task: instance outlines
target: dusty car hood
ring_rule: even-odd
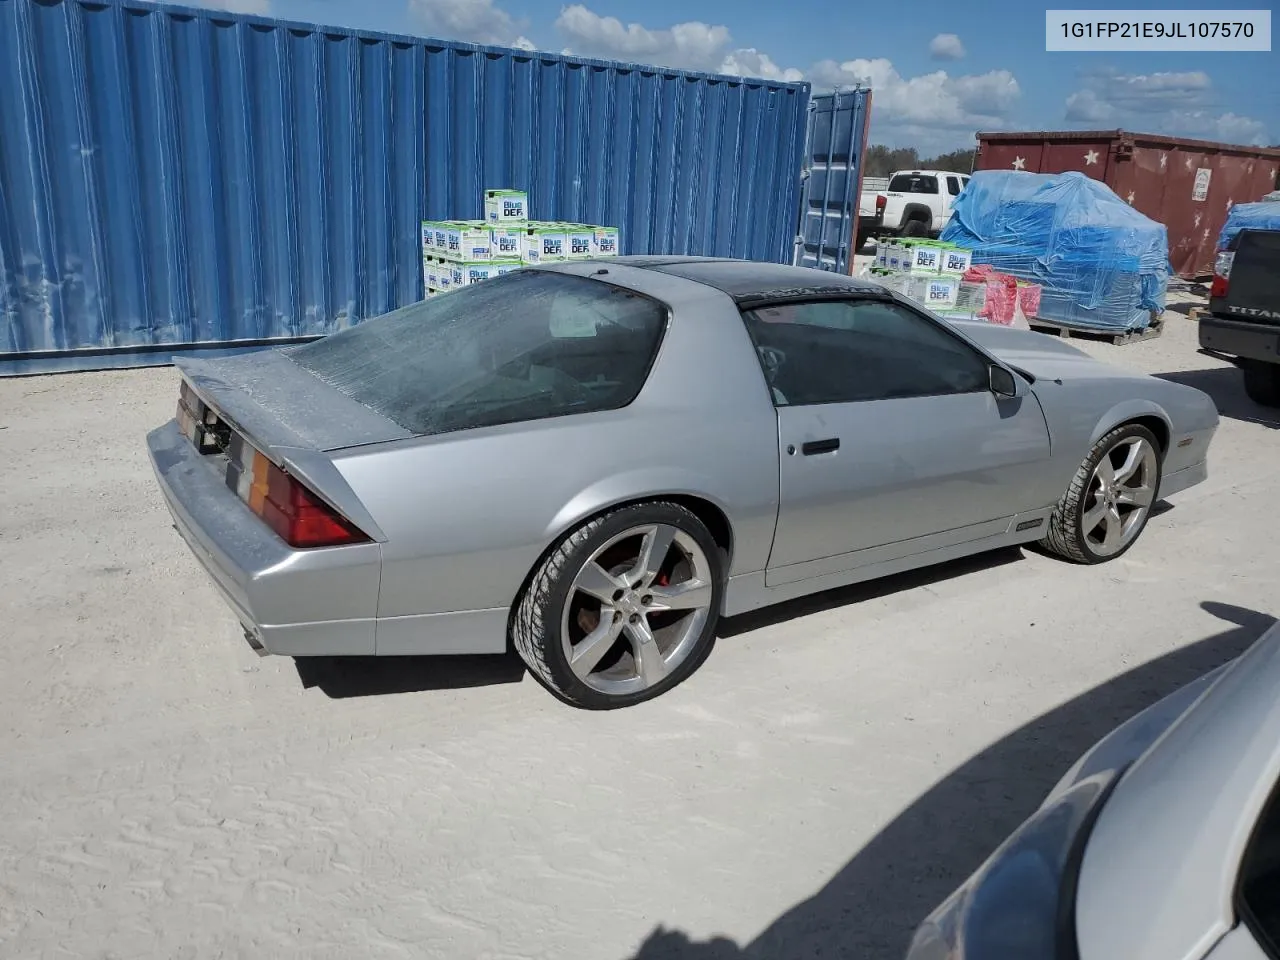
[[[961,332],[1010,365],[1032,374],[1035,378],[1048,380],[1097,379],[1144,379],[1145,375],[1120,368],[1095,359],[1061,338],[1032,331],[981,322],[959,321],[952,324]]]

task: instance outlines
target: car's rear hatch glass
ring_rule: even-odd
[[[286,350],[287,357],[325,383],[415,434],[428,434],[617,408],[631,403],[644,383],[666,326],[667,308],[654,300],[599,280],[557,272],[525,269],[416,303],[314,343]]]

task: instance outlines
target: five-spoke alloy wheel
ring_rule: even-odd
[[[530,582],[513,617],[512,632],[516,647],[532,671],[563,699],[583,707],[606,708],[630,705],[667,691],[692,673],[709,651],[717,621],[722,591],[724,554],[702,522],[685,507],[665,502],[625,506],[579,527],[552,550]]]
[[[1159,442],[1148,428],[1132,422],[1112,430],[1099,440],[1080,468],[1050,520],[1049,531],[1041,545],[1061,556],[1080,563],[1099,563],[1118,557],[1130,548],[1143,530],[1158,495],[1162,468]]]

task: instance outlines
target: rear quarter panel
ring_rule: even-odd
[[[347,452],[336,459],[340,470],[386,535],[378,615],[383,618],[509,607],[549,544],[590,516],[626,501],[676,494],[693,495],[715,504],[728,517],[733,535],[731,574],[764,569],[777,517],[778,447],[776,416],[759,363],[735,305],[726,295],[688,281],[619,265],[608,268],[618,281],[672,305],[672,317],[649,377],[637,400],[624,409],[401,441]]]

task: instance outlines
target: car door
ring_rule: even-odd
[[[793,582],[1004,532],[1014,513],[1044,506],[1041,468],[1049,455],[1049,434],[1037,401],[1021,380],[1018,397],[1000,398],[990,390],[990,360],[938,320],[891,300],[831,299],[805,302],[776,302],[744,311],[744,319],[760,354],[777,412],[781,454],[779,514],[766,577],[768,585]]]

